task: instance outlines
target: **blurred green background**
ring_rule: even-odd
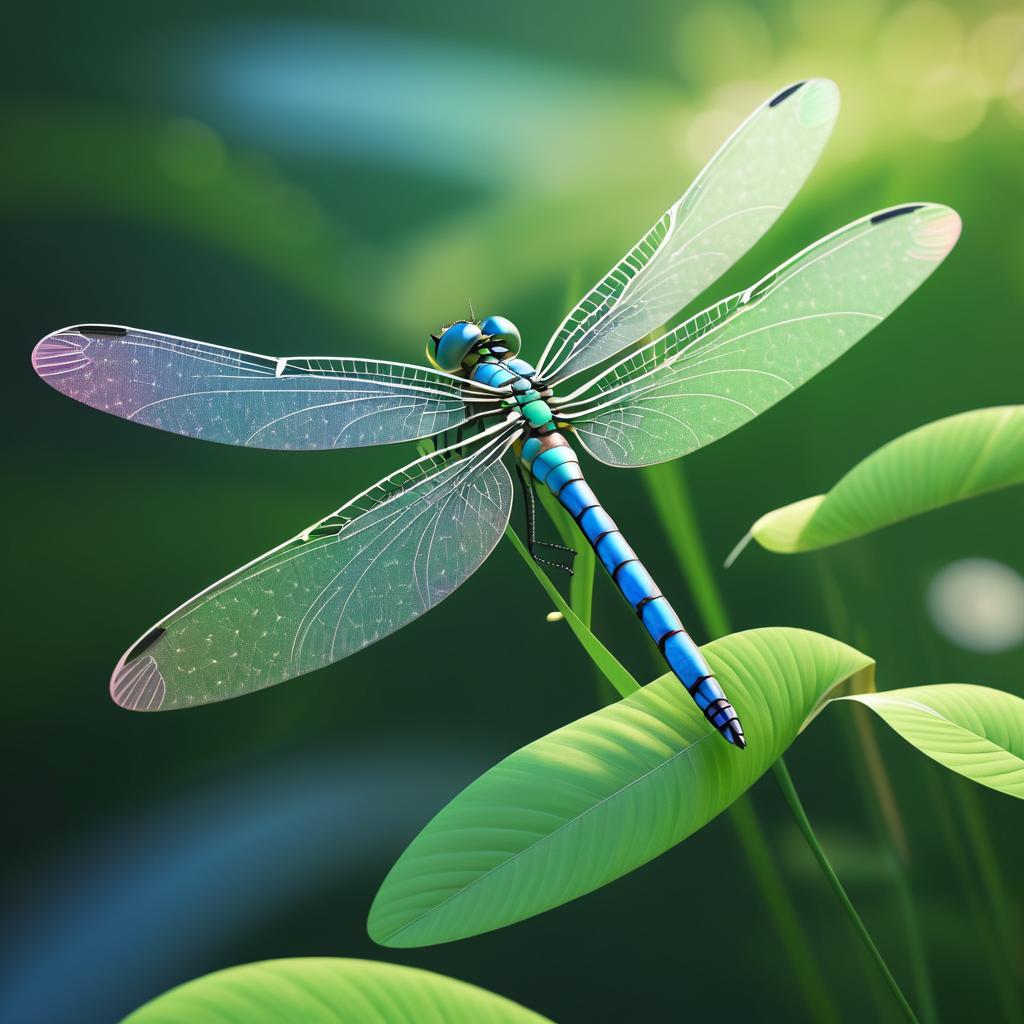
[[[509,546],[438,610],[360,656],[283,687],[183,714],[130,715],[108,701],[108,673],[122,650],[151,623],[197,590],[320,517],[412,455],[410,448],[299,455],[232,449],[133,427],[63,399],[33,376],[28,355],[38,337],[69,322],[119,322],[276,354],[352,354],[419,360],[428,332],[468,310],[512,316],[534,356],[570,305],[674,200],[728,132],[773,90],[809,74],[835,78],[844,94],[838,129],[811,181],[766,240],[714,289],[718,297],[747,284],[802,246],[862,213],[923,198],[955,206],[966,223],[960,246],[916,296],[837,364],[758,421],[685,462],[710,554],[716,565],[760,513],[827,488],[854,462],[893,436],[944,414],[1022,400],[1024,237],[1024,14],[1011,2],[583,3],[219,3],[170,4],[39,4],[8,12],[2,64],[5,156],[0,173],[3,250],[7,555],[3,743],[6,787],[4,1021],[108,1022],[175,983],[241,961],[310,954],[371,957],[427,967],[496,990],[560,1021],[808,1019],[786,959],[728,819],[720,819],[646,868],[569,906],[497,933],[435,949],[385,952],[368,942],[363,922],[377,885],[410,838],[461,787],[517,746],[594,708],[594,672]],[[1021,491],[987,496],[817,556],[780,558],[752,548],[721,578],[735,628],[785,623],[841,634],[878,658],[880,687],[951,681],[984,683],[1024,695],[1020,641],[984,653],[951,643],[929,618],[925,594],[940,568],[966,557],[1024,566]],[[910,882],[941,1019],[1001,1019],[1020,979],[1021,809],[1008,798],[961,783],[875,724],[908,834]],[[848,709],[830,708],[794,746],[789,764],[838,871],[911,997],[916,998],[889,858],[859,784]],[[844,1021],[886,1020],[891,1012],[769,780],[752,791],[756,807]],[[703,631],[641,488],[618,471],[588,465],[594,485],[699,637]],[[603,578],[596,590],[595,630],[644,679],[657,667],[640,628]],[[475,613],[485,606],[555,668],[526,679],[499,664]],[[990,843],[972,848],[959,825],[965,814],[985,822]],[[711,862],[729,897],[692,881]],[[990,913],[995,883],[1004,913]]]

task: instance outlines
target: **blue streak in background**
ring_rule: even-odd
[[[205,35],[174,55],[174,67],[185,66],[201,110],[227,134],[240,133],[261,143],[324,156],[372,156],[466,182],[505,189],[558,185],[579,180],[581,161],[607,158],[607,125],[635,122],[637,112],[665,99],[632,80],[618,81],[518,56],[486,41],[474,49],[433,39],[312,23],[240,24]],[[180,93],[181,79],[175,74],[174,89]]]
[[[4,944],[0,992],[0,1020],[28,1024],[111,1022],[179,981],[226,964],[209,962],[236,938],[313,894],[327,881],[334,884],[372,864],[386,865],[423,820],[423,808],[437,808],[473,775],[472,759],[447,756],[443,762],[425,751],[418,757],[403,750],[301,760],[261,770],[259,775],[241,771],[194,796],[183,797],[73,847],[22,887],[23,898],[8,916],[11,931]],[[348,907],[346,911],[363,916],[368,907]]]

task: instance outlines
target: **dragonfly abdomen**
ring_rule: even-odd
[[[735,712],[699,649],[686,631],[670,603],[661,593],[652,577],[585,480],[576,454],[561,433],[554,432],[531,437],[524,443],[521,458],[536,480],[548,487],[575,520],[625,599],[636,613],[668,664],[710,723],[730,742],[742,747],[746,745],[742,728]]]

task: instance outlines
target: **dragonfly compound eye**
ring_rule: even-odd
[[[520,333],[514,324],[505,317],[497,316],[489,316],[481,323],[480,328],[483,335],[489,339],[492,349],[496,346],[505,348],[508,355],[514,356],[519,352],[521,344]],[[495,354],[505,356],[505,352]]]
[[[465,321],[459,321],[444,329],[440,336],[431,336],[434,349],[433,358],[437,366],[448,372],[454,372],[459,370],[464,360],[482,336],[481,329],[477,324]]]

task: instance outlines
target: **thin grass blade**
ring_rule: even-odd
[[[624,697],[639,689],[639,684],[628,671],[590,630],[573,610],[552,582],[530,555],[525,546],[512,528],[506,527],[506,537],[524,560],[564,618],[591,659],[612,685]]]

